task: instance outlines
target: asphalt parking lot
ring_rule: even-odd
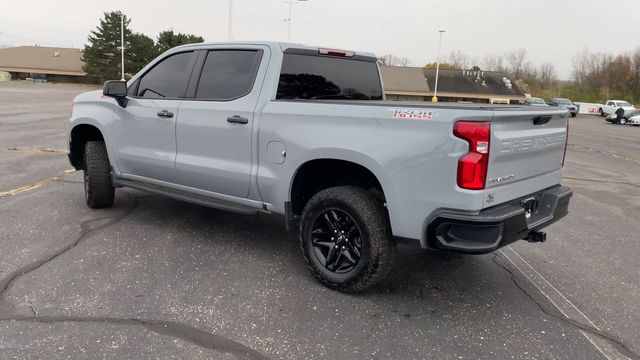
[[[518,243],[486,256],[464,256],[400,249],[401,260],[389,280],[374,290],[358,295],[347,295],[328,290],[313,279],[303,263],[295,234],[286,232],[281,218],[269,215],[247,216],[227,213],[132,190],[118,189],[114,208],[90,211],[84,204],[81,173],[71,172],[66,157],[66,125],[74,95],[93,88],[73,85],[0,83],[0,359],[47,358],[326,359],[640,359],[640,139],[640,127],[614,126],[595,116],[579,116],[571,120],[564,184],[575,189],[569,217],[549,228],[546,244]]]

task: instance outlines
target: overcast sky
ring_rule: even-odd
[[[433,1],[429,0],[311,0],[293,6],[292,41],[338,48],[370,51],[380,55],[388,53],[408,57],[416,67],[436,60],[439,29],[447,30],[443,40],[443,53],[458,49],[479,59],[488,54],[500,54],[518,48],[526,48],[530,60],[537,64],[553,62],[561,78],[568,78],[571,73],[573,55],[585,49],[619,54],[640,47],[640,0],[540,0],[536,1],[502,0]],[[31,45],[79,47],[85,43],[88,31],[94,28],[105,10],[123,10],[132,20],[131,29],[155,38],[160,31],[171,28],[177,31],[202,35],[208,41],[226,41],[229,0],[106,0],[3,0],[0,11],[0,45]],[[288,5],[281,0],[234,0],[233,32],[235,40],[269,40],[286,41]]]

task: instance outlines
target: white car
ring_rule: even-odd
[[[637,116],[633,116],[628,119],[627,122],[628,125],[640,126],[640,115],[635,115]]]
[[[598,112],[600,116],[605,116],[615,114],[616,110],[621,107],[626,111],[635,110],[635,108],[629,102],[620,100],[608,100],[605,105],[603,105],[600,107]]]

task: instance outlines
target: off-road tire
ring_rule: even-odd
[[[353,186],[340,186],[323,190],[314,195],[307,203],[302,214],[300,229],[300,243],[305,261],[312,273],[321,283],[330,288],[347,293],[355,293],[370,288],[384,279],[392,269],[395,258],[395,245],[391,240],[391,235],[388,217],[382,203],[369,192],[362,188]],[[331,209],[336,209],[348,215],[353,221],[360,232],[363,246],[361,257],[356,266],[348,272],[342,274],[334,272],[325,267],[314,252],[312,233],[314,223],[320,215]]]
[[[87,205],[91,208],[97,209],[102,208],[107,208],[112,206],[114,201],[115,190],[112,183],[111,174],[111,169],[106,148],[104,142],[100,141],[90,141],[86,143],[84,158],[84,175],[85,197]]]

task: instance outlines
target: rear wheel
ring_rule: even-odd
[[[112,207],[114,200],[114,189],[111,178],[111,169],[106,148],[104,142],[100,141],[90,141],[86,143],[84,162],[85,166],[84,173],[84,185],[86,204],[93,209]]]
[[[599,114],[599,116],[604,116],[604,113],[601,107],[598,112]]]
[[[353,293],[367,289],[385,278],[393,266],[393,259],[395,255],[395,247],[390,238],[390,233],[386,213],[381,203],[370,193],[362,188],[351,186],[341,186],[320,191],[309,200],[303,212],[301,226],[300,243],[306,263],[316,278],[326,286],[344,292]]]

